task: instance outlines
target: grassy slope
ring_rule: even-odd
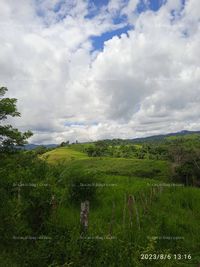
[[[199,190],[195,188],[175,187],[158,187],[157,184],[169,181],[170,173],[170,166],[167,162],[162,161],[110,158],[89,158],[82,152],[78,151],[80,148],[73,150],[73,146],[70,148],[59,148],[44,154],[43,159],[48,155],[47,162],[55,162],[61,160],[65,160],[66,167],[62,177],[62,182],[65,184],[68,178],[67,173],[68,168],[80,168],[97,173],[98,181],[99,185],[97,191],[97,203],[91,203],[90,210],[90,221],[89,236],[99,236],[104,238],[108,235],[111,221],[113,202],[115,207],[114,210],[115,217],[112,235],[116,237],[121,242],[119,246],[113,241],[103,243],[111,254],[112,245],[120,256],[120,249],[127,247],[128,242],[137,248],[129,254],[134,258],[139,257],[139,252],[153,253],[191,253],[193,256],[193,262],[198,259],[198,251],[200,251],[198,234],[200,231],[200,197]],[[55,216],[58,224],[74,229],[74,243],[79,239],[77,230],[79,226],[79,207],[71,206],[66,201],[68,192],[64,186],[56,189],[62,194],[61,202],[66,204],[59,207]],[[135,211],[132,228],[130,225],[129,212],[126,206],[125,211],[125,223],[123,226],[123,214],[125,199],[127,195],[134,195],[135,197],[139,216],[140,230],[138,224]],[[173,261],[156,261],[153,266],[177,266]],[[180,237],[180,240],[155,239],[154,237]],[[179,261],[180,266],[188,266],[186,261]],[[119,260],[118,266],[123,266],[124,262],[121,265]],[[146,266],[144,265],[139,265],[139,260],[136,266]],[[103,249],[101,244],[99,250]],[[194,263],[189,266],[196,266]]]
[[[59,161],[65,161],[79,159],[84,159],[88,158],[86,154],[82,152],[75,150],[71,148],[65,147],[61,147],[45,153],[41,156],[41,158],[46,159],[48,163],[55,163]]]
[[[146,160],[134,159],[112,158],[88,158],[83,161],[78,160],[70,163],[71,168],[73,166],[76,168],[81,167],[87,170],[91,170],[102,174],[102,173],[110,175],[118,175],[132,177],[150,178],[157,179],[164,181],[168,180],[170,176],[170,165],[165,161]]]

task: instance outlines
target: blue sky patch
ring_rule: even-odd
[[[150,0],[149,5],[149,9],[150,9],[154,11],[158,11],[166,2],[166,0]]]
[[[96,7],[100,7],[108,4],[109,2],[109,0],[90,0],[90,3],[94,4]]]
[[[126,15],[121,15],[123,16],[117,16],[113,18],[113,23],[116,25],[127,21],[127,19]]]
[[[139,14],[148,10],[151,10],[156,12],[157,11],[165,4],[167,0],[149,0],[148,2],[145,0],[140,0],[140,1],[137,6],[137,11]]]
[[[137,8],[137,12],[140,13],[144,12],[148,9],[146,3],[145,4],[144,0],[142,0],[138,3]]]
[[[108,40],[112,39],[112,37],[116,36],[120,37],[123,33],[125,33],[127,34],[129,30],[133,29],[134,28],[130,25],[128,25],[124,27],[116,30],[104,33],[100,36],[92,36],[91,38],[91,42],[92,40],[94,50],[98,50],[102,51],[104,47],[104,42]]]

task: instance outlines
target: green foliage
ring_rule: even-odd
[[[87,148],[86,147],[86,151],[88,155],[88,156],[93,157],[97,157],[106,156],[108,153],[108,148],[107,144],[103,141],[99,141],[97,142],[93,145],[92,145]]]
[[[64,147],[69,145],[69,141],[65,141],[67,142],[62,142],[60,145],[60,147]]]
[[[33,150],[36,155],[41,155],[53,149],[49,148],[51,149],[45,147],[45,146],[42,145],[37,147]]]
[[[17,111],[16,105],[17,99],[13,98],[2,98],[2,96],[4,96],[7,91],[8,91],[6,87],[0,87],[0,94],[1,98],[0,103],[0,120],[8,119],[7,118],[7,116],[13,116],[11,117],[20,116],[20,113],[18,112]]]
[[[0,153],[3,152],[7,152],[14,149],[15,146],[22,146],[26,143],[26,139],[30,137],[33,134],[29,131],[25,132],[26,133],[21,133],[18,129],[14,128],[10,125],[0,125]],[[16,101],[18,101],[14,98],[2,98],[7,91],[7,88],[3,87],[0,87],[0,97],[1,95],[0,104],[0,122],[4,121],[9,116],[13,117],[18,116],[20,116],[20,114],[17,110],[16,105]]]
[[[188,150],[190,151],[184,151],[182,155],[181,156],[181,162],[180,160],[175,169],[175,179],[180,182],[184,183],[186,185],[191,185],[200,187],[200,159],[199,154],[200,156],[200,151]]]

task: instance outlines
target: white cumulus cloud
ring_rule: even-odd
[[[0,3],[0,66],[1,70],[0,77],[1,85],[8,87],[9,91],[9,96],[18,98],[18,106],[22,116],[11,120],[14,125],[22,130],[31,130],[35,133],[30,142],[41,143],[58,143],[64,140],[79,141],[95,140],[105,138],[129,138],[182,130],[200,130],[200,120],[198,115],[200,111],[200,0],[187,0],[184,7],[181,0],[171,1],[163,1],[162,7],[156,12],[150,10],[140,13],[135,12],[139,1],[134,0],[126,1],[112,1],[98,9],[88,1],[80,0],[75,1],[23,0],[19,2],[3,0]],[[104,33],[121,28],[128,24],[134,27],[119,37],[115,36],[104,42],[103,51],[96,51],[93,46],[91,36],[100,36]],[[123,21],[115,22],[116,16],[124,15]]]

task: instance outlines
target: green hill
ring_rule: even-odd
[[[55,163],[59,161],[64,161],[84,159],[88,158],[86,154],[82,152],[75,150],[71,148],[65,147],[59,147],[61,148],[57,148],[45,153],[41,156],[41,158],[47,160],[48,163]]]

